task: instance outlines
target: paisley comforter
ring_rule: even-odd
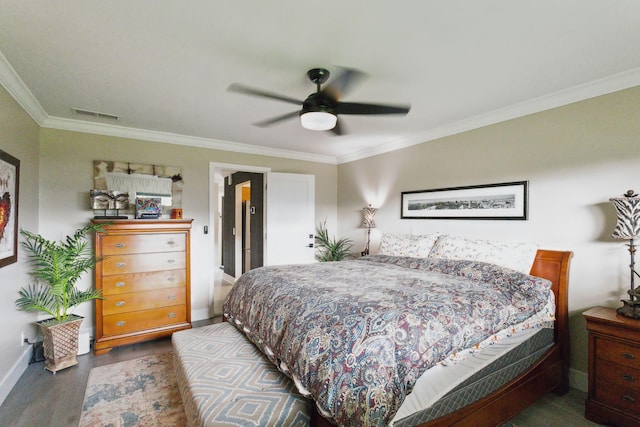
[[[543,319],[535,314],[548,308],[552,295],[549,281],[486,263],[425,258],[411,258],[376,255],[349,261],[258,268],[242,275],[236,282],[224,304],[225,317],[240,329],[286,374],[293,379],[301,392],[314,399],[321,413],[341,426],[387,426],[419,376],[427,369],[461,351],[480,344],[498,332],[521,324],[529,319]]]

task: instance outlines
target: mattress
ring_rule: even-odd
[[[521,331],[455,364],[449,365],[438,365],[425,372],[417,381],[412,393],[408,395],[390,425],[394,427],[408,427],[427,422],[455,411],[494,391],[504,385],[533,365],[553,345],[554,333],[552,329],[542,328]]]

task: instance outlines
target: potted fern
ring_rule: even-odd
[[[353,244],[352,240],[348,238],[342,238],[337,240],[330,237],[326,225],[326,219],[324,222],[316,227],[316,233],[315,238],[316,248],[318,251],[315,256],[316,260],[321,262],[334,261],[340,261],[349,258],[353,258],[351,251]]]
[[[93,288],[82,290],[76,288],[76,283],[83,274],[93,268],[99,261],[88,244],[87,237],[97,230],[103,230],[103,224],[93,224],[77,230],[72,235],[59,242],[49,240],[40,235],[24,230],[19,231],[24,239],[20,244],[27,251],[32,268],[31,275],[36,281],[19,290],[19,297],[15,302],[18,309],[30,312],[39,312],[47,314],[52,318],[36,322],[42,331],[44,339],[45,368],[54,373],[60,370],[77,364],[78,333],[83,317],[71,313],[72,309],[84,302],[101,298],[101,291]]]

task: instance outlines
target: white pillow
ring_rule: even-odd
[[[400,256],[422,258],[427,258],[440,234],[437,233],[429,235],[401,235],[389,233],[383,233],[381,243],[377,254],[381,255]]]
[[[456,259],[486,262],[498,265],[529,274],[537,252],[537,245],[526,243],[513,243],[468,239],[460,237],[444,235],[437,241],[430,254],[430,257],[446,259]]]

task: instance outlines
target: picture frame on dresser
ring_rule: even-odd
[[[96,256],[105,258],[95,267],[95,284],[97,289],[101,289],[103,298],[96,301],[96,337],[93,354],[105,354],[115,347],[168,336],[177,331],[191,328],[190,263],[190,236],[192,219],[144,220],[129,219],[125,220],[94,220],[94,223],[105,223],[104,232],[97,232],[95,238]]]

